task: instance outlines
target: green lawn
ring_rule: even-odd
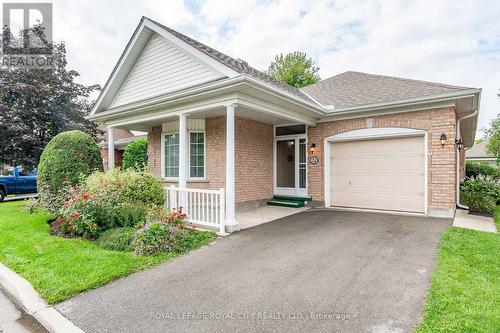
[[[443,234],[437,260],[437,266],[433,274],[432,282],[426,302],[423,321],[416,329],[416,333],[429,332],[500,332],[500,234],[496,234],[462,229],[451,227]],[[495,218],[496,225],[500,226],[500,206],[497,206]]]
[[[142,256],[136,256],[130,253],[105,250],[91,241],[78,239],[67,239],[49,235],[48,215],[41,213],[30,214],[19,210],[25,203],[22,201],[0,203],[0,261],[7,266],[28,280],[46,301],[51,304],[59,302],[85,290],[98,287],[110,281],[129,274],[158,264],[175,256],[175,254],[164,254],[146,257]]]

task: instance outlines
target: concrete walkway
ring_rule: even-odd
[[[453,222],[453,226],[456,227],[475,230],[479,231],[496,233],[497,229],[493,218],[489,217],[475,215],[469,214],[468,210],[457,209],[455,215],[454,221]]]
[[[123,278],[96,289],[83,293],[55,306],[59,311],[87,333],[98,332],[265,332],[410,332],[421,319],[423,305],[429,284],[441,233],[452,224],[450,220],[392,215],[330,211],[312,209],[241,231],[220,239],[211,245],[176,258],[155,268]]]
[[[236,218],[240,225],[241,230],[252,227],[288,216],[310,209],[307,207],[295,208],[275,206],[264,205],[256,208],[252,208],[241,212],[236,212]]]
[[[6,296],[4,292],[0,288],[0,332],[5,333],[45,333],[47,332],[44,327],[39,324],[34,318],[30,316],[18,309],[12,301]]]

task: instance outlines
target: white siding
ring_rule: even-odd
[[[195,130],[204,131],[205,129],[205,119],[187,119],[187,130],[192,130],[197,131]],[[180,121],[177,120],[168,122],[162,124],[162,132],[165,133],[175,133],[179,132],[179,122]]]
[[[224,77],[224,76],[212,68],[189,56],[183,51],[170,43],[165,39],[157,34],[154,34],[146,45],[141,55],[132,69],[111,103],[110,108],[122,105],[152,97],[215,80]]]

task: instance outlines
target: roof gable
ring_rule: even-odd
[[[412,99],[422,97],[438,95],[463,90],[471,89],[471,88],[455,86],[445,84],[379,75],[349,71],[344,73],[337,75],[301,89],[315,100],[327,108],[332,110],[355,107],[369,104]]]
[[[193,39],[146,17],[142,17],[141,20],[99,96],[92,110],[91,115],[110,108],[134,101],[136,97],[128,99],[124,98],[126,90],[125,86],[120,93],[122,96],[117,95],[123,84],[126,84],[130,72],[142,54],[142,50],[146,47],[155,33],[164,38],[168,44],[169,43],[176,47],[206,66],[211,67],[223,77],[234,77],[242,74],[247,75],[286,93],[299,98],[310,104],[318,104],[298,89],[290,86],[272,78],[268,74],[258,70],[248,65],[245,61],[237,60],[199,42]],[[180,90],[186,87],[178,87],[174,90]],[[163,93],[170,91],[166,90]]]
[[[205,64],[179,48],[158,34],[153,33],[141,53],[141,54],[129,72],[126,78],[117,92],[109,106],[111,108],[178,90],[227,77],[212,67]]]
[[[153,36],[157,35],[164,38],[167,43],[188,55],[198,62],[210,67],[222,77],[233,77],[239,75],[237,72],[215,60],[171,33],[153,21],[143,17],[133,34],[115,67],[112,72],[91,111],[91,115],[110,108],[112,102],[116,107],[115,97],[122,86],[128,78],[131,71],[141,56],[145,47],[147,46]]]

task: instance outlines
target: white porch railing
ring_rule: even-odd
[[[171,186],[167,188],[167,199],[164,206],[169,209],[183,207],[184,214],[186,213],[188,222],[201,227],[216,228],[220,234],[225,234],[225,196],[224,189],[214,190],[210,190],[186,188],[182,188]]]

